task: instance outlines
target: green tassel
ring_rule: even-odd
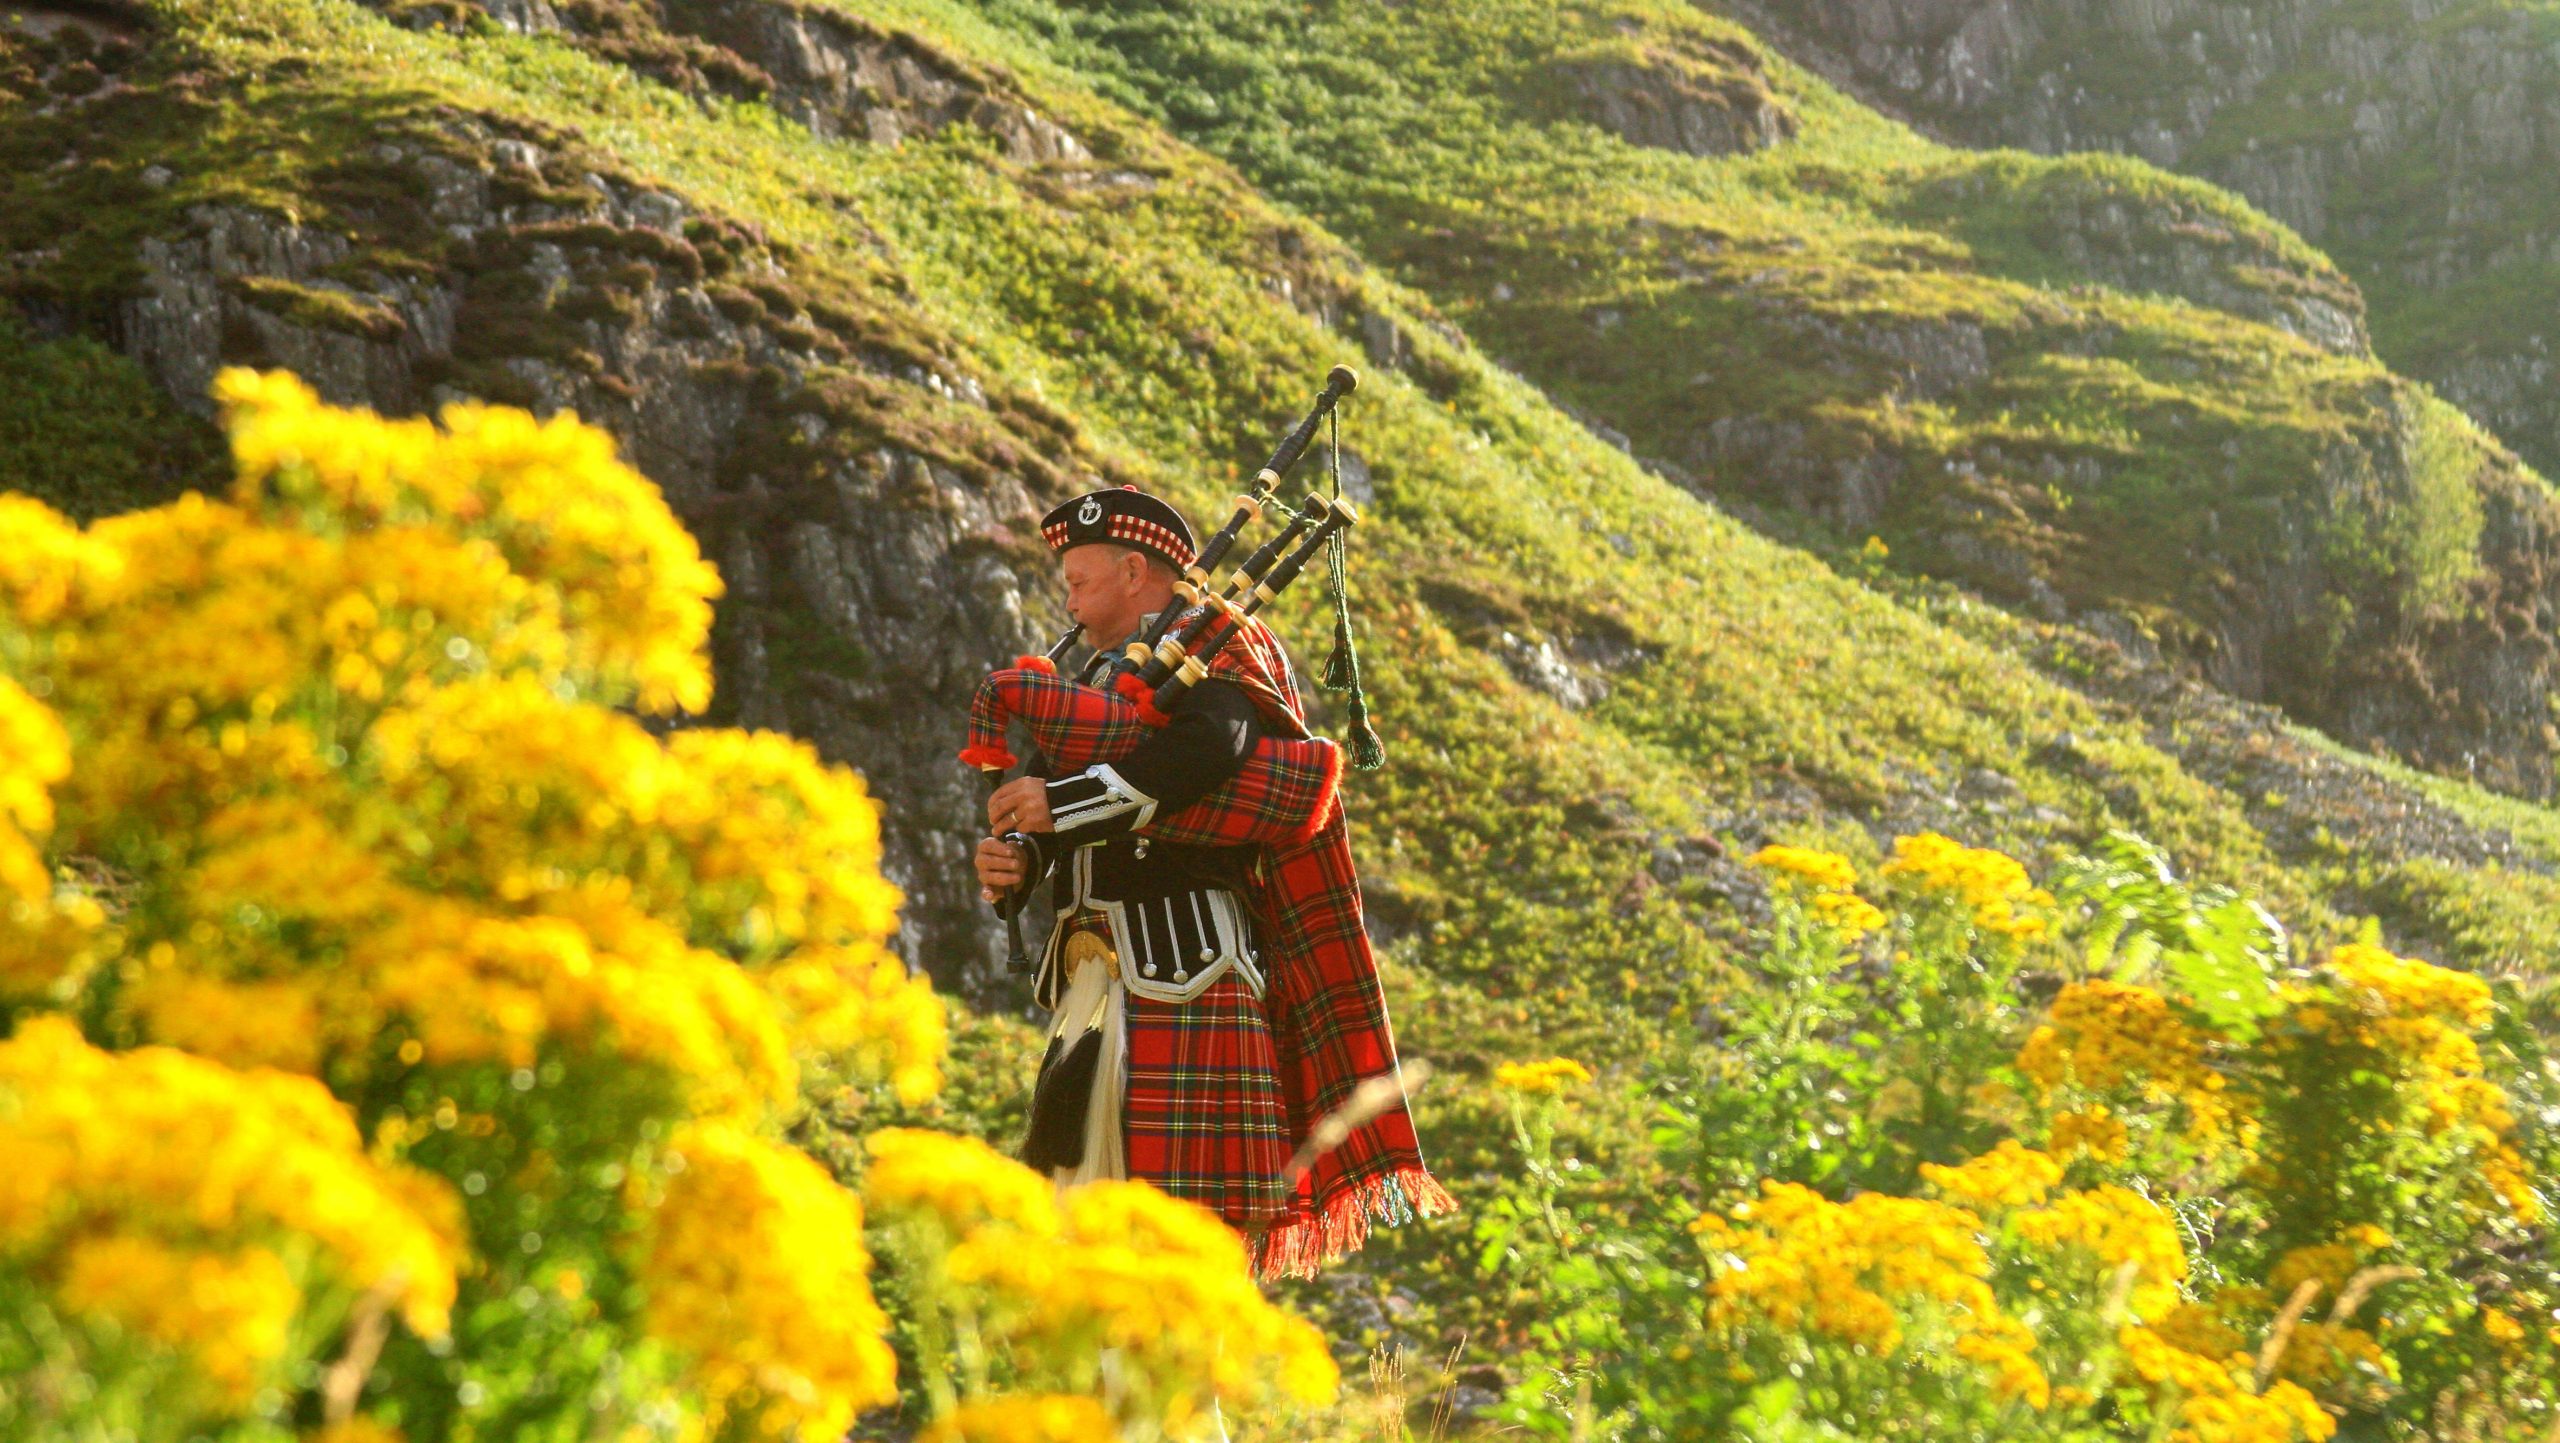
[[[1349,707],[1351,722],[1349,733],[1348,760],[1353,770],[1366,772],[1380,769],[1386,763],[1383,743],[1369,720],[1365,699],[1355,693]]]
[[[1348,616],[1337,616],[1332,649],[1321,673],[1320,684],[1326,691],[1349,692],[1358,685],[1357,661]]]

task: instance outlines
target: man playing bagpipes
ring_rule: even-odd
[[[1004,728],[1023,723],[1040,746],[1023,775],[992,790],[976,865],[984,896],[1004,909],[1020,905],[1040,880],[1050,881],[1056,916],[1034,972],[1034,996],[1051,1011],[1050,1041],[1035,1087],[1025,1160],[1066,1184],[1099,1177],[1136,1177],[1208,1207],[1253,1239],[1264,1275],[1305,1274],[1361,1245],[1371,1225],[1455,1206],[1424,1167],[1396,1078],[1392,1033],[1367,940],[1338,797],[1340,749],[1308,731],[1297,676],[1275,635],[1251,613],[1355,515],[1316,499],[1246,563],[1224,597],[1208,590],[1208,569],[1265,502],[1285,465],[1264,468],[1265,487],[1204,550],[1172,505],[1130,487],[1070,499],[1042,521],[1081,641],[1097,650],[1074,679],[1034,656],[990,676],[973,707],[966,762],[989,770],[1013,764]],[[1330,1115],[1333,1123],[1309,1166],[1308,1145]]]

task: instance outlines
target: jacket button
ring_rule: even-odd
[[[1157,964],[1149,963],[1144,966],[1143,971],[1144,975],[1151,977],[1156,976],[1159,970]]]
[[[1189,976],[1187,969],[1177,969],[1174,979],[1177,983],[1186,982]]]
[[[1148,854],[1148,842],[1142,838],[1134,845],[1133,852],[1134,857],[1142,859]]]
[[[1215,960],[1215,951],[1205,947],[1198,952],[1198,960],[1205,963]]]

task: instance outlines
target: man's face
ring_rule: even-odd
[[[1147,586],[1148,567],[1141,554],[1114,545],[1090,544],[1067,550],[1060,558],[1069,615],[1083,628],[1086,644],[1099,648],[1115,646],[1136,628],[1154,588]]]

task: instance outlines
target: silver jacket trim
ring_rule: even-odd
[[[1232,972],[1260,998],[1265,985],[1247,911],[1241,898],[1225,889],[1206,888],[1140,901],[1105,901],[1090,898],[1092,850],[1077,848],[1061,875],[1073,885],[1061,889],[1056,924],[1041,957],[1034,986],[1035,1000],[1053,1010],[1066,988],[1062,957],[1069,919],[1080,909],[1094,910],[1106,919],[1124,984],[1132,995],[1162,1003],[1186,1003]]]
[[[1133,830],[1146,826],[1157,810],[1157,800],[1136,789],[1109,764],[1097,764],[1078,774],[1046,784],[1053,831],[1062,835],[1129,816],[1127,825],[1113,830]]]

